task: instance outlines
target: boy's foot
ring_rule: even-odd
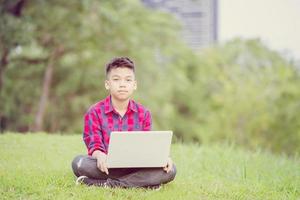
[[[89,178],[86,176],[79,176],[76,181],[75,184],[78,185],[83,183],[84,179]]]
[[[82,183],[89,186],[95,186],[104,187],[108,187],[107,184],[106,180],[96,179],[89,178],[86,176],[81,176],[79,177],[78,177],[76,181],[76,185],[82,184]]]
[[[155,185],[143,187],[146,189],[148,189],[158,191],[163,187],[159,184],[160,185]]]

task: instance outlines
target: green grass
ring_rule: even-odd
[[[178,174],[173,182],[163,186],[160,191],[155,191],[140,189],[109,189],[93,187],[75,186],[74,179],[71,169],[71,161],[75,155],[87,153],[80,135],[73,135],[63,136],[59,135],[31,134],[24,135],[18,134],[5,134],[0,136],[0,199],[98,199],[129,199],[199,199],[300,199],[300,158],[288,158],[284,156],[277,156],[264,152],[250,152],[228,145],[218,145],[204,146],[177,144],[172,144],[172,156],[178,170]]]

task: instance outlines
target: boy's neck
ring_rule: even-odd
[[[122,111],[126,111],[128,106],[129,100],[129,99],[122,101],[120,101],[112,97],[111,99],[113,108],[117,111],[119,112]]]

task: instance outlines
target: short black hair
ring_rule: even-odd
[[[134,62],[127,57],[117,57],[113,58],[110,62],[106,64],[106,76],[108,75],[111,70],[117,68],[121,67],[125,67],[133,70],[134,73],[135,71],[135,69]]]

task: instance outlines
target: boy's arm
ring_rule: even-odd
[[[91,110],[85,115],[84,130],[83,138],[88,150],[88,154],[97,159],[97,167],[103,172],[107,174],[108,174],[108,170],[106,164],[106,158],[105,149],[102,138],[102,132],[100,122],[100,120],[94,110]]]
[[[147,110],[145,116],[145,118],[143,122],[143,131],[150,131],[152,126],[152,119],[150,111]]]
[[[102,132],[100,124],[100,121],[95,111],[96,110],[90,110],[85,114],[84,119],[84,128],[83,139],[85,143],[88,150],[88,155],[92,155],[94,151],[99,150],[102,152],[105,152],[105,148],[102,139]]]

